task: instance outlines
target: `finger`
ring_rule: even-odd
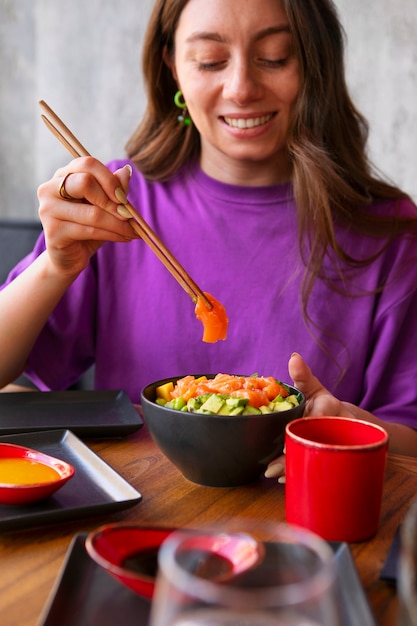
[[[306,400],[305,415],[316,416],[321,416],[325,415],[338,416],[343,408],[341,402],[322,385],[318,378],[313,375],[310,369],[299,354],[293,353],[290,359],[288,367],[290,375],[296,387],[305,394]]]
[[[110,199],[94,176],[87,172],[68,172],[63,179],[59,179],[58,190],[58,196],[66,200],[73,202],[77,200],[81,203],[87,203],[111,212],[116,212],[111,210],[117,204]]]
[[[83,208],[78,210],[78,205],[74,204],[67,211],[56,208],[53,215],[48,214],[43,208],[38,211],[44,228],[47,246],[64,247],[74,242],[83,242],[95,241],[100,244],[106,241],[130,241],[137,238],[130,225],[126,220],[117,219],[109,213],[91,205],[79,205]]]
[[[129,210],[125,206],[125,202],[127,199],[127,195],[129,183],[132,173],[132,168],[128,163],[122,168],[120,168],[114,172],[114,176],[118,178],[120,185],[119,190],[116,190],[116,194],[118,199],[121,203],[116,209],[119,216],[127,220],[130,220],[132,216]],[[123,193],[121,195],[120,190],[121,189]]]
[[[67,186],[68,178],[72,175],[70,171],[62,178],[59,184],[58,189],[58,195],[64,200],[70,202],[77,203],[90,204],[84,197],[78,196],[73,196],[68,193]]]
[[[264,476],[267,478],[273,478],[281,476],[285,473],[285,457],[286,456],[282,455],[269,463],[267,468],[265,471]]]
[[[110,203],[111,207],[106,210],[90,202],[85,204],[64,200],[59,197],[57,187],[57,177],[40,186],[38,190],[38,196],[40,201],[38,212],[49,244],[55,241],[59,245],[65,245],[71,240],[85,241],[89,240],[104,241],[108,240],[115,241],[131,240],[137,238],[127,220],[119,217],[117,213],[117,205],[105,198],[104,203]],[[73,179],[84,174],[75,173],[67,178],[68,184],[65,189],[74,196]]]
[[[299,390],[303,392],[306,397],[309,397],[318,393],[321,391],[328,392],[317,378],[312,374],[311,370],[298,353],[293,353],[289,361],[288,368],[289,374],[294,384]]]
[[[285,471],[285,466],[281,463],[274,463],[269,465],[265,471],[264,476],[267,478],[274,478],[279,477],[283,475]]]
[[[126,198],[121,183],[128,183],[127,178],[130,178],[128,169],[121,173],[122,181],[109,170],[103,163],[92,157],[81,157],[72,161],[68,166],[57,171],[54,178],[58,180],[58,191],[62,181],[63,177],[67,176],[65,182],[65,190],[67,194],[73,198],[79,198],[80,202],[84,199],[90,203],[112,213],[118,217],[117,211],[117,207],[121,202],[120,198],[122,197],[124,202]]]
[[[113,174],[118,178],[120,185],[125,193],[127,193],[130,179],[132,175],[132,168],[129,163],[125,165],[125,166],[115,171]]]

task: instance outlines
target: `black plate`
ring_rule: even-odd
[[[114,579],[89,557],[84,546],[86,534],[77,534],[70,545],[66,558],[37,626],[78,626],[90,624],[100,624],[100,626],[114,626],[119,623],[125,626],[144,626],[148,624],[150,609],[150,602],[130,590]]]
[[[140,501],[142,496],[114,470],[92,451],[69,430],[55,430],[50,431],[4,436],[0,437],[0,442],[8,442],[30,447],[61,459],[73,465],[76,471],[75,476],[52,496],[40,502],[22,506],[0,505],[0,531],[10,530],[52,522],[66,521],[81,517],[116,511],[132,506]]]
[[[79,436],[86,437],[121,436],[137,431],[143,425],[143,421],[125,392],[121,390],[113,391],[74,390],[66,391],[38,392],[39,391],[0,393],[0,435],[56,429],[69,429]]]
[[[396,586],[397,581],[399,566],[399,562],[401,547],[401,525],[397,530],[395,534],[382,569],[380,573],[380,578]]]
[[[108,574],[88,556],[84,546],[86,534],[79,534],[74,537],[59,575],[45,606],[37,626],[79,626],[93,623],[102,626],[113,626],[121,622],[125,626],[147,626],[150,612],[150,602],[131,591]],[[340,583],[338,591],[343,626],[376,626],[357,573],[349,547],[346,543],[332,543]]]
[[[359,578],[352,554],[347,543],[329,542],[334,551],[336,567],[338,574],[338,602],[341,612],[342,622],[343,626],[376,626],[376,622],[369,606],[369,604]]]

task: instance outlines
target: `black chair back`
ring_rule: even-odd
[[[32,250],[37,239],[42,230],[42,226],[40,222],[36,221],[26,221],[0,219],[0,284],[4,283],[11,269]]]

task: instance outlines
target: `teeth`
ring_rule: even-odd
[[[272,118],[272,114],[254,118],[231,118],[225,117],[224,119],[226,123],[230,126],[241,129],[246,129],[251,128],[262,125],[268,122]]]

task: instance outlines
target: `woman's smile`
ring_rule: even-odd
[[[271,120],[274,114],[268,114],[266,115],[262,115],[242,117],[237,117],[225,116],[222,118],[228,126],[235,128],[242,129],[251,129],[256,127],[263,126],[270,120]]]

